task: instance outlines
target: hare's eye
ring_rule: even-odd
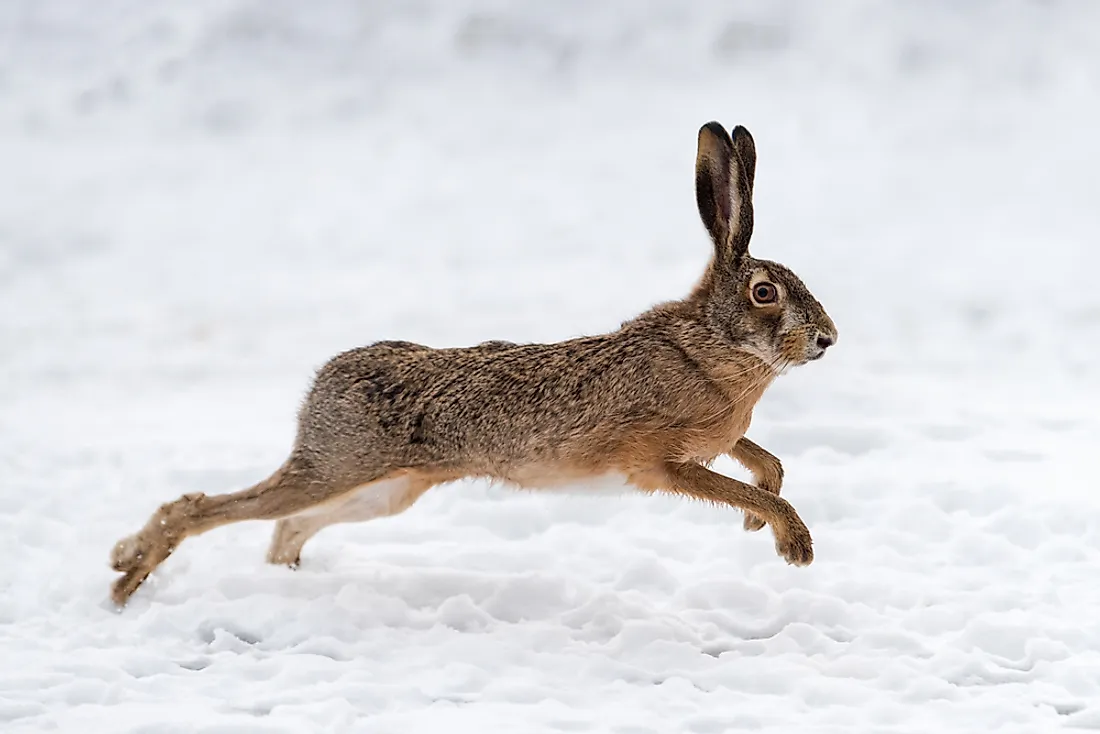
[[[776,286],[770,283],[762,282],[755,285],[752,291],[753,299],[760,304],[770,304],[776,302],[778,294]]]

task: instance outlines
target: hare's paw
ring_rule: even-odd
[[[117,606],[124,606],[130,597],[159,564],[171,554],[174,546],[162,537],[154,537],[146,530],[117,542],[111,553],[111,566],[124,575],[113,583],[111,589],[111,597]]]
[[[783,533],[776,532],[776,550],[789,564],[800,566],[809,565],[813,560],[812,538],[808,530],[800,520],[796,518],[785,529]]]
[[[765,521],[753,513],[746,511],[743,524],[744,529],[747,531],[753,532],[761,530],[766,525]]]
[[[267,563],[274,565],[283,565],[296,570],[300,565],[300,554],[305,541],[295,542],[296,538],[277,531],[269,548],[266,558]]]
[[[144,556],[143,545],[139,535],[134,535],[120,540],[112,549],[110,557],[111,567],[116,571],[125,573],[137,567],[141,562]]]
[[[300,557],[303,546],[318,529],[316,525],[310,526],[310,518],[296,518],[292,517],[281,519],[277,522],[268,551],[266,560],[270,564],[287,566],[292,569],[297,569],[300,565]]]
[[[149,575],[152,571],[139,567],[127,572],[113,583],[111,587],[111,600],[120,608],[125,606],[131,596]]]
[[[286,566],[293,570],[297,570],[300,566],[301,562],[300,557],[300,551],[280,548],[280,549],[273,548],[268,551],[266,562],[273,565],[277,565]]]

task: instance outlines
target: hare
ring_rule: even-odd
[[[670,492],[741,509],[747,531],[771,525],[778,554],[791,564],[806,565],[813,559],[811,534],[792,506],[779,496],[783,475],[779,459],[745,437],[754,406],[779,373],[821,357],[838,338],[834,323],[798,277],[778,263],[752,258],[747,249],[753,230],[752,195],[757,153],[752,135],[739,125],[729,135],[717,121],[699,130],[695,182],[698,209],[715,251],[700,281],[685,299],[657,305],[611,333],[550,344],[485,343],[467,348],[436,349],[402,341],[386,341],[341,353],[320,369],[300,411],[296,441],[288,459],[272,476],[243,491],[220,495],[188,494],[159,508],[140,532],[115,544],[111,557],[112,568],[124,574],[113,583],[112,598],[120,607],[184,539],[236,521],[277,520],[267,561],[297,567],[304,543],[326,526],[402,513],[432,486],[468,477],[488,478],[525,488],[547,488],[611,475],[644,492]],[[746,465],[756,486],[712,472],[707,465],[724,453]]]

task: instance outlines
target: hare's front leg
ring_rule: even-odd
[[[743,436],[728,454],[747,468],[753,476],[755,487],[776,495],[780,494],[784,474],[780,460],[762,447]],[[746,511],[744,519],[744,528],[748,531],[758,531],[764,527],[765,521],[754,513]]]
[[[758,516],[771,526],[775,537],[777,552],[791,564],[801,566],[810,564],[813,560],[812,539],[807,528],[792,506],[779,496],[732,478],[713,472],[701,465],[692,462],[682,463],[670,462],[665,465],[668,483],[667,489],[704,500],[726,504]]]

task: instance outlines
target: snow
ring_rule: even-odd
[[[0,616],[0,727],[6,732],[727,732],[1039,732],[1100,727],[1100,501],[1094,463],[1100,432],[1098,237],[1100,5],[1069,2],[812,3],[436,0],[385,2],[8,0],[0,9]],[[263,563],[272,523],[243,523],[186,542],[120,613],[107,602],[109,547],[181,493],[234,491],[263,478],[282,461],[293,437],[293,416],[313,370],[336,351],[390,337],[450,346],[492,339],[552,340],[610,329],[653,303],[686,294],[709,254],[692,193],[695,132],[710,118],[752,129],[759,151],[753,253],[791,265],[830,311],[841,336],[827,358],[782,377],[764,397],[748,435],[785,461],[785,492],[815,535],[816,562],[802,569],[776,558],[768,532],[746,534],[735,511],[622,491],[530,493],[470,482],[434,489],[404,515],[327,529],[307,545],[298,572]]]

